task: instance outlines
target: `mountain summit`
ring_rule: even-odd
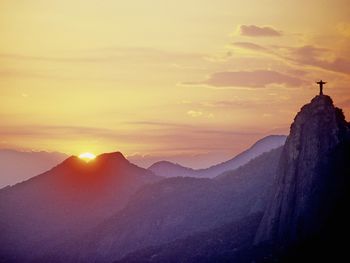
[[[93,160],[87,163],[75,156],[71,156],[60,164],[48,171],[16,185],[0,190],[0,262],[30,262],[32,258],[40,258],[43,253],[51,252],[54,247],[84,233],[102,222],[123,208],[133,194],[144,185],[158,181],[160,177],[145,169],[139,167],[127,161],[120,152],[101,154]],[[39,260],[39,262],[53,262],[49,260]]]
[[[331,98],[325,95],[318,95],[310,103],[302,107],[301,111],[296,116],[282,153],[274,189],[274,195],[268,208],[264,215],[256,235],[255,244],[268,243],[283,244],[287,246],[316,238],[321,238],[323,234],[336,231],[334,222],[342,220],[345,214],[345,201],[349,185],[350,165],[350,128],[341,109],[335,107]]]

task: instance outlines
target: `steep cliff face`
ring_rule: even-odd
[[[273,196],[270,204],[264,215],[257,232],[254,244],[270,243],[281,244],[291,244],[306,240],[323,232],[330,224],[342,216],[340,211],[345,211],[345,207],[341,209],[348,191],[350,171],[349,125],[346,121],[342,111],[334,106],[332,100],[329,96],[321,95],[315,97],[309,104],[305,105],[297,115],[292,126],[281,156]]]

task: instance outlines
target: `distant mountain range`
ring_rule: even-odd
[[[269,190],[272,185],[279,157],[282,151],[281,147],[260,156],[238,169],[216,179],[183,177],[169,178],[141,188],[131,199],[126,207],[110,219],[106,221],[88,235],[82,238],[80,255],[84,255],[79,259],[83,262],[94,262],[99,260],[103,262],[110,262],[136,249],[157,245],[168,242],[231,222],[239,220],[253,213],[263,212],[267,204]],[[63,249],[66,251],[73,246],[69,245]],[[233,200],[241,200],[236,202]]]
[[[54,152],[43,152],[45,151],[37,152],[27,152],[5,149],[0,149],[0,189],[8,185],[12,185],[28,179],[39,174],[44,172],[50,169],[54,166],[58,164],[68,157],[68,156],[62,153]]]
[[[223,175],[215,179],[201,179],[181,177],[164,179],[151,171],[136,166],[127,161],[121,153],[103,154],[87,164],[73,155],[49,171],[14,186],[0,190],[0,222],[2,234],[0,238],[0,258],[6,258],[7,262],[27,262],[26,259],[42,262],[74,262],[78,258],[84,262],[88,262],[92,259],[101,260],[100,256],[96,257],[101,247],[105,250],[104,246],[105,242],[114,242],[108,251],[103,251],[106,259],[113,261],[138,248],[173,240],[200,231],[229,222],[234,218],[238,219],[248,215],[251,211],[262,212],[266,204],[268,189],[271,187],[281,148],[262,155],[236,170]],[[132,235],[137,224],[141,232],[136,236]],[[232,198],[242,199],[246,202],[231,202]],[[164,230],[159,231],[164,223]]]
[[[0,189],[6,186],[15,184],[31,178],[50,169],[61,162],[69,156],[65,154],[56,152],[47,152],[43,151],[39,152],[28,152],[5,149],[0,150]],[[198,177],[213,177],[222,172],[236,168],[246,163],[253,158],[261,154],[284,144],[286,136],[282,135],[272,135],[264,138],[255,143],[252,147],[233,158],[227,161],[205,169],[198,169],[196,170],[166,161],[157,162],[148,168],[149,170],[158,175],[166,177],[185,176]]]
[[[148,169],[154,173],[161,176],[166,177],[175,177],[180,176],[199,177],[203,178],[205,177],[212,178],[224,172],[229,170],[233,170],[247,163],[251,160],[263,153],[282,146],[285,142],[287,136],[283,135],[272,135],[265,137],[258,141],[247,150],[239,154],[233,158],[227,161],[223,162],[205,169],[197,169],[197,170],[186,167],[166,161],[158,162],[152,165]]]

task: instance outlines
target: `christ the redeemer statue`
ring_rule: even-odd
[[[327,83],[328,82],[325,82],[321,80],[319,82],[315,82],[319,85],[320,89],[320,95],[323,95],[323,85]]]

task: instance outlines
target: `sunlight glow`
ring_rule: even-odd
[[[88,152],[86,152],[79,155],[80,160],[81,159],[87,162],[88,162],[96,158],[96,155],[93,154]]]

